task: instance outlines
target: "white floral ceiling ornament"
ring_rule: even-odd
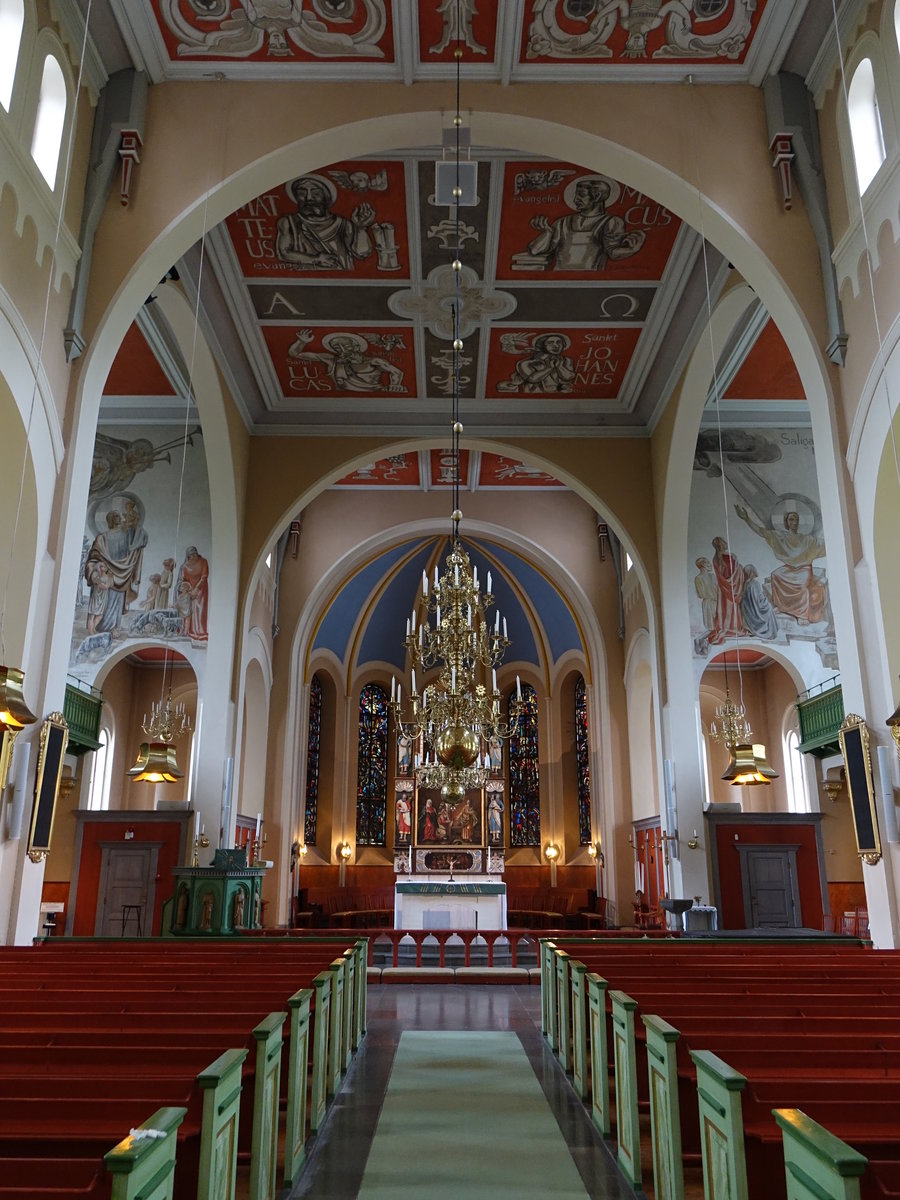
[[[396,292],[388,298],[388,306],[395,315],[407,319],[419,319],[437,337],[447,340],[454,338],[453,307],[457,294],[455,272],[450,264],[444,264],[431,270],[423,284],[413,289]],[[512,293],[491,290],[478,276],[472,268],[463,265],[459,273],[459,289],[460,313],[459,336],[464,338],[476,330],[484,318],[499,319],[507,317],[515,310],[517,303]]]

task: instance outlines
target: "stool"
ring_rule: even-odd
[[[122,913],[121,936],[125,937],[126,926],[129,919],[135,919],[137,928],[136,931],[138,937],[142,937],[142,913],[143,905],[139,904],[127,904],[122,906]]]

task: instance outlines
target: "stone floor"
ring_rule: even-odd
[[[611,1152],[600,1137],[540,1033],[540,989],[534,986],[407,984],[369,986],[368,1031],[334,1102],[323,1130],[313,1142],[308,1162],[294,1190],[281,1194],[284,1200],[353,1200],[358,1193],[386,1089],[399,1036],[403,1030],[507,1030],[517,1033],[557,1120],[591,1200],[631,1200],[634,1194],[617,1171]],[[422,1162],[422,1197],[428,1194],[428,1162]],[[447,1145],[448,1159],[465,1153],[465,1147]],[[409,1148],[412,1155],[416,1153],[415,1129],[410,1130]],[[510,1178],[509,1198],[517,1196],[515,1178]]]

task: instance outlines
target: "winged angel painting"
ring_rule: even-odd
[[[221,57],[247,58],[264,50],[272,58],[292,57],[294,48],[315,58],[384,57],[378,44],[387,27],[384,0],[319,0],[310,5],[303,0],[242,0],[242,6],[230,11],[230,0],[160,0],[160,10],[163,20],[178,40],[178,53],[183,56],[206,55]],[[203,21],[199,28],[193,21]]]
[[[527,58],[606,59],[616,56],[608,43],[620,26],[627,36],[621,57],[635,59],[648,57],[648,35],[665,25],[665,42],[652,52],[653,59],[718,58],[739,59],[745,50],[759,0],[596,0],[592,3],[573,5],[567,0],[534,0],[533,17],[529,30]],[[571,23],[573,17],[587,27],[575,33],[559,23],[558,14],[561,8]],[[721,27],[721,19],[730,6],[733,12],[725,27]],[[704,32],[704,24],[716,22],[715,32]]]

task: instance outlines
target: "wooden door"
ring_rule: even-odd
[[[126,910],[128,906],[139,906],[141,933],[150,937],[152,930],[159,843],[140,843],[127,845],[117,844],[101,846],[101,868],[94,936],[134,936],[138,933],[137,911],[133,908]]]
[[[750,928],[799,928],[802,921],[796,866],[796,847],[773,846],[742,846],[740,850],[746,926]]]
[[[634,822],[634,838],[636,862],[640,870],[636,873],[635,890],[642,890],[644,897],[644,907],[654,914],[658,909],[660,899],[666,896],[665,866],[660,818],[651,819]],[[644,886],[638,889],[638,878]]]

